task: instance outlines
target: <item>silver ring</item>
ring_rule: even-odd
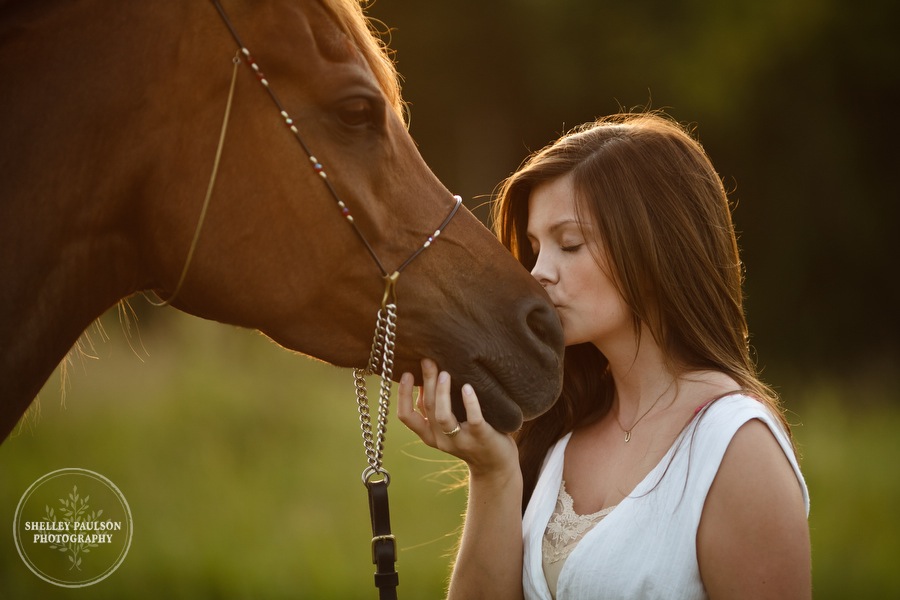
[[[461,426],[458,422],[455,428],[454,428],[450,431],[443,431],[444,435],[451,438],[457,435],[461,430]]]

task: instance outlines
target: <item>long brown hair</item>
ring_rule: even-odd
[[[636,335],[642,322],[661,346],[675,372],[714,370],[728,374],[748,393],[770,406],[790,433],[775,392],[760,380],[750,352],[748,329],[743,307],[742,271],[729,201],[721,180],[699,142],[686,129],[662,113],[618,114],[578,127],[528,158],[519,170],[501,184],[493,210],[493,225],[499,238],[527,268],[532,269],[536,261],[526,235],[528,198],[537,185],[571,173],[580,210],[587,210],[596,226],[620,292],[632,312]],[[588,419],[601,417],[609,411],[614,391],[605,356],[591,343],[566,348],[564,381],[560,399],[549,412],[525,424],[517,435],[525,488],[523,508],[534,489],[542,460],[552,443]]]

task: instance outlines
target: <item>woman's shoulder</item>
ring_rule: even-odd
[[[702,426],[704,422],[708,422],[707,428],[712,427],[719,428],[728,422],[736,429],[748,421],[755,419],[760,420],[771,427],[776,427],[778,434],[788,435],[781,425],[780,420],[771,407],[758,398],[743,390],[732,390],[708,399],[696,408],[694,415],[697,419],[698,426]]]
[[[777,433],[764,418],[749,418],[739,425],[728,445],[705,501],[697,539],[702,576],[707,589],[729,589],[738,583],[740,589],[757,590],[763,582],[782,581],[797,585],[796,570],[799,564],[808,570],[809,541],[806,520],[809,506],[807,490],[792,452],[785,448]],[[790,564],[796,571],[782,573],[785,564]],[[783,554],[784,561],[772,560],[772,554]],[[749,396],[729,403],[753,401]],[[760,410],[751,404],[747,410]]]
[[[739,534],[733,528],[794,528],[804,529],[809,509],[808,491],[789,434],[784,428],[781,420],[767,404],[746,392],[734,392],[717,399],[701,410],[697,420],[697,433],[699,440],[713,438],[723,453],[706,496],[701,523],[707,531],[715,531],[720,538],[727,532],[737,535],[750,535],[745,531]]]
[[[699,406],[690,424],[683,432],[682,444],[688,448],[687,456],[683,458],[694,477],[705,490],[716,480],[723,477],[722,472],[741,472],[745,469],[755,469],[757,474],[764,470],[778,470],[793,479],[793,486],[801,490],[804,502],[808,505],[807,490],[796,456],[791,438],[780,417],[769,405],[745,391],[736,390],[716,397]]]
[[[745,391],[733,391],[712,399],[697,407],[688,430],[695,444],[712,444],[718,448],[717,454],[722,453],[731,447],[738,432],[746,428],[753,432],[749,437],[756,443],[776,443],[792,465],[795,464],[795,455],[790,433],[785,427],[781,418],[768,404]],[[745,432],[741,437],[748,437]]]

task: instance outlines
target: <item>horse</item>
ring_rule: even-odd
[[[423,161],[408,131],[398,76],[388,50],[357,0],[223,0],[224,8],[254,56],[242,55],[213,2],[158,3],[135,0],[0,0],[0,178],[0,271],[4,279],[0,300],[0,442],[13,431],[40,389],[85,329],[111,306],[148,290],[190,315],[258,330],[285,348],[342,367],[365,367],[371,350],[375,320],[386,286],[373,257],[392,273],[452,213],[454,198]],[[562,336],[558,316],[544,291],[477,218],[463,208],[395,282],[399,314],[394,369],[421,377],[420,358],[430,356],[453,377],[455,409],[460,407],[459,386],[466,381],[476,388],[487,420],[507,433],[552,406],[561,388]],[[291,133],[293,126],[314,154],[315,170]],[[262,79],[283,101],[283,115],[260,86]],[[236,70],[238,62],[261,68]]]

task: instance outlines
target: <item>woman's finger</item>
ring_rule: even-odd
[[[400,378],[398,389],[398,409],[397,407],[398,418],[405,424],[412,427],[416,422],[413,406],[414,401],[413,396],[413,379],[411,373],[403,373]]]
[[[473,388],[470,384],[466,383],[461,388],[463,404],[466,412],[466,420],[471,426],[478,427],[485,423],[478,399]]]
[[[415,404],[415,408],[421,415],[425,416],[424,398],[424,394],[422,388],[419,388],[419,392],[416,399]]]
[[[437,426],[441,428],[441,434],[452,431],[460,424],[452,412],[450,397],[450,391],[451,379],[449,373],[442,371],[438,376],[435,394],[435,404],[434,419]]]
[[[421,364],[423,379],[421,404],[424,409],[424,417],[430,421],[434,418],[435,402],[435,390],[438,374],[437,364],[433,361],[429,359],[422,359]]]
[[[415,410],[414,389],[414,377],[409,373],[405,373],[401,376],[398,388],[398,418],[403,423],[426,443],[433,444],[433,436],[427,420],[424,416]]]
[[[472,386],[468,384],[464,384],[461,389],[462,400],[466,414],[466,430],[468,437],[481,448],[478,453],[468,452],[462,458],[467,462],[471,475],[501,471],[511,468],[518,468],[519,459],[517,446],[511,436],[497,432],[484,418],[477,396]]]

